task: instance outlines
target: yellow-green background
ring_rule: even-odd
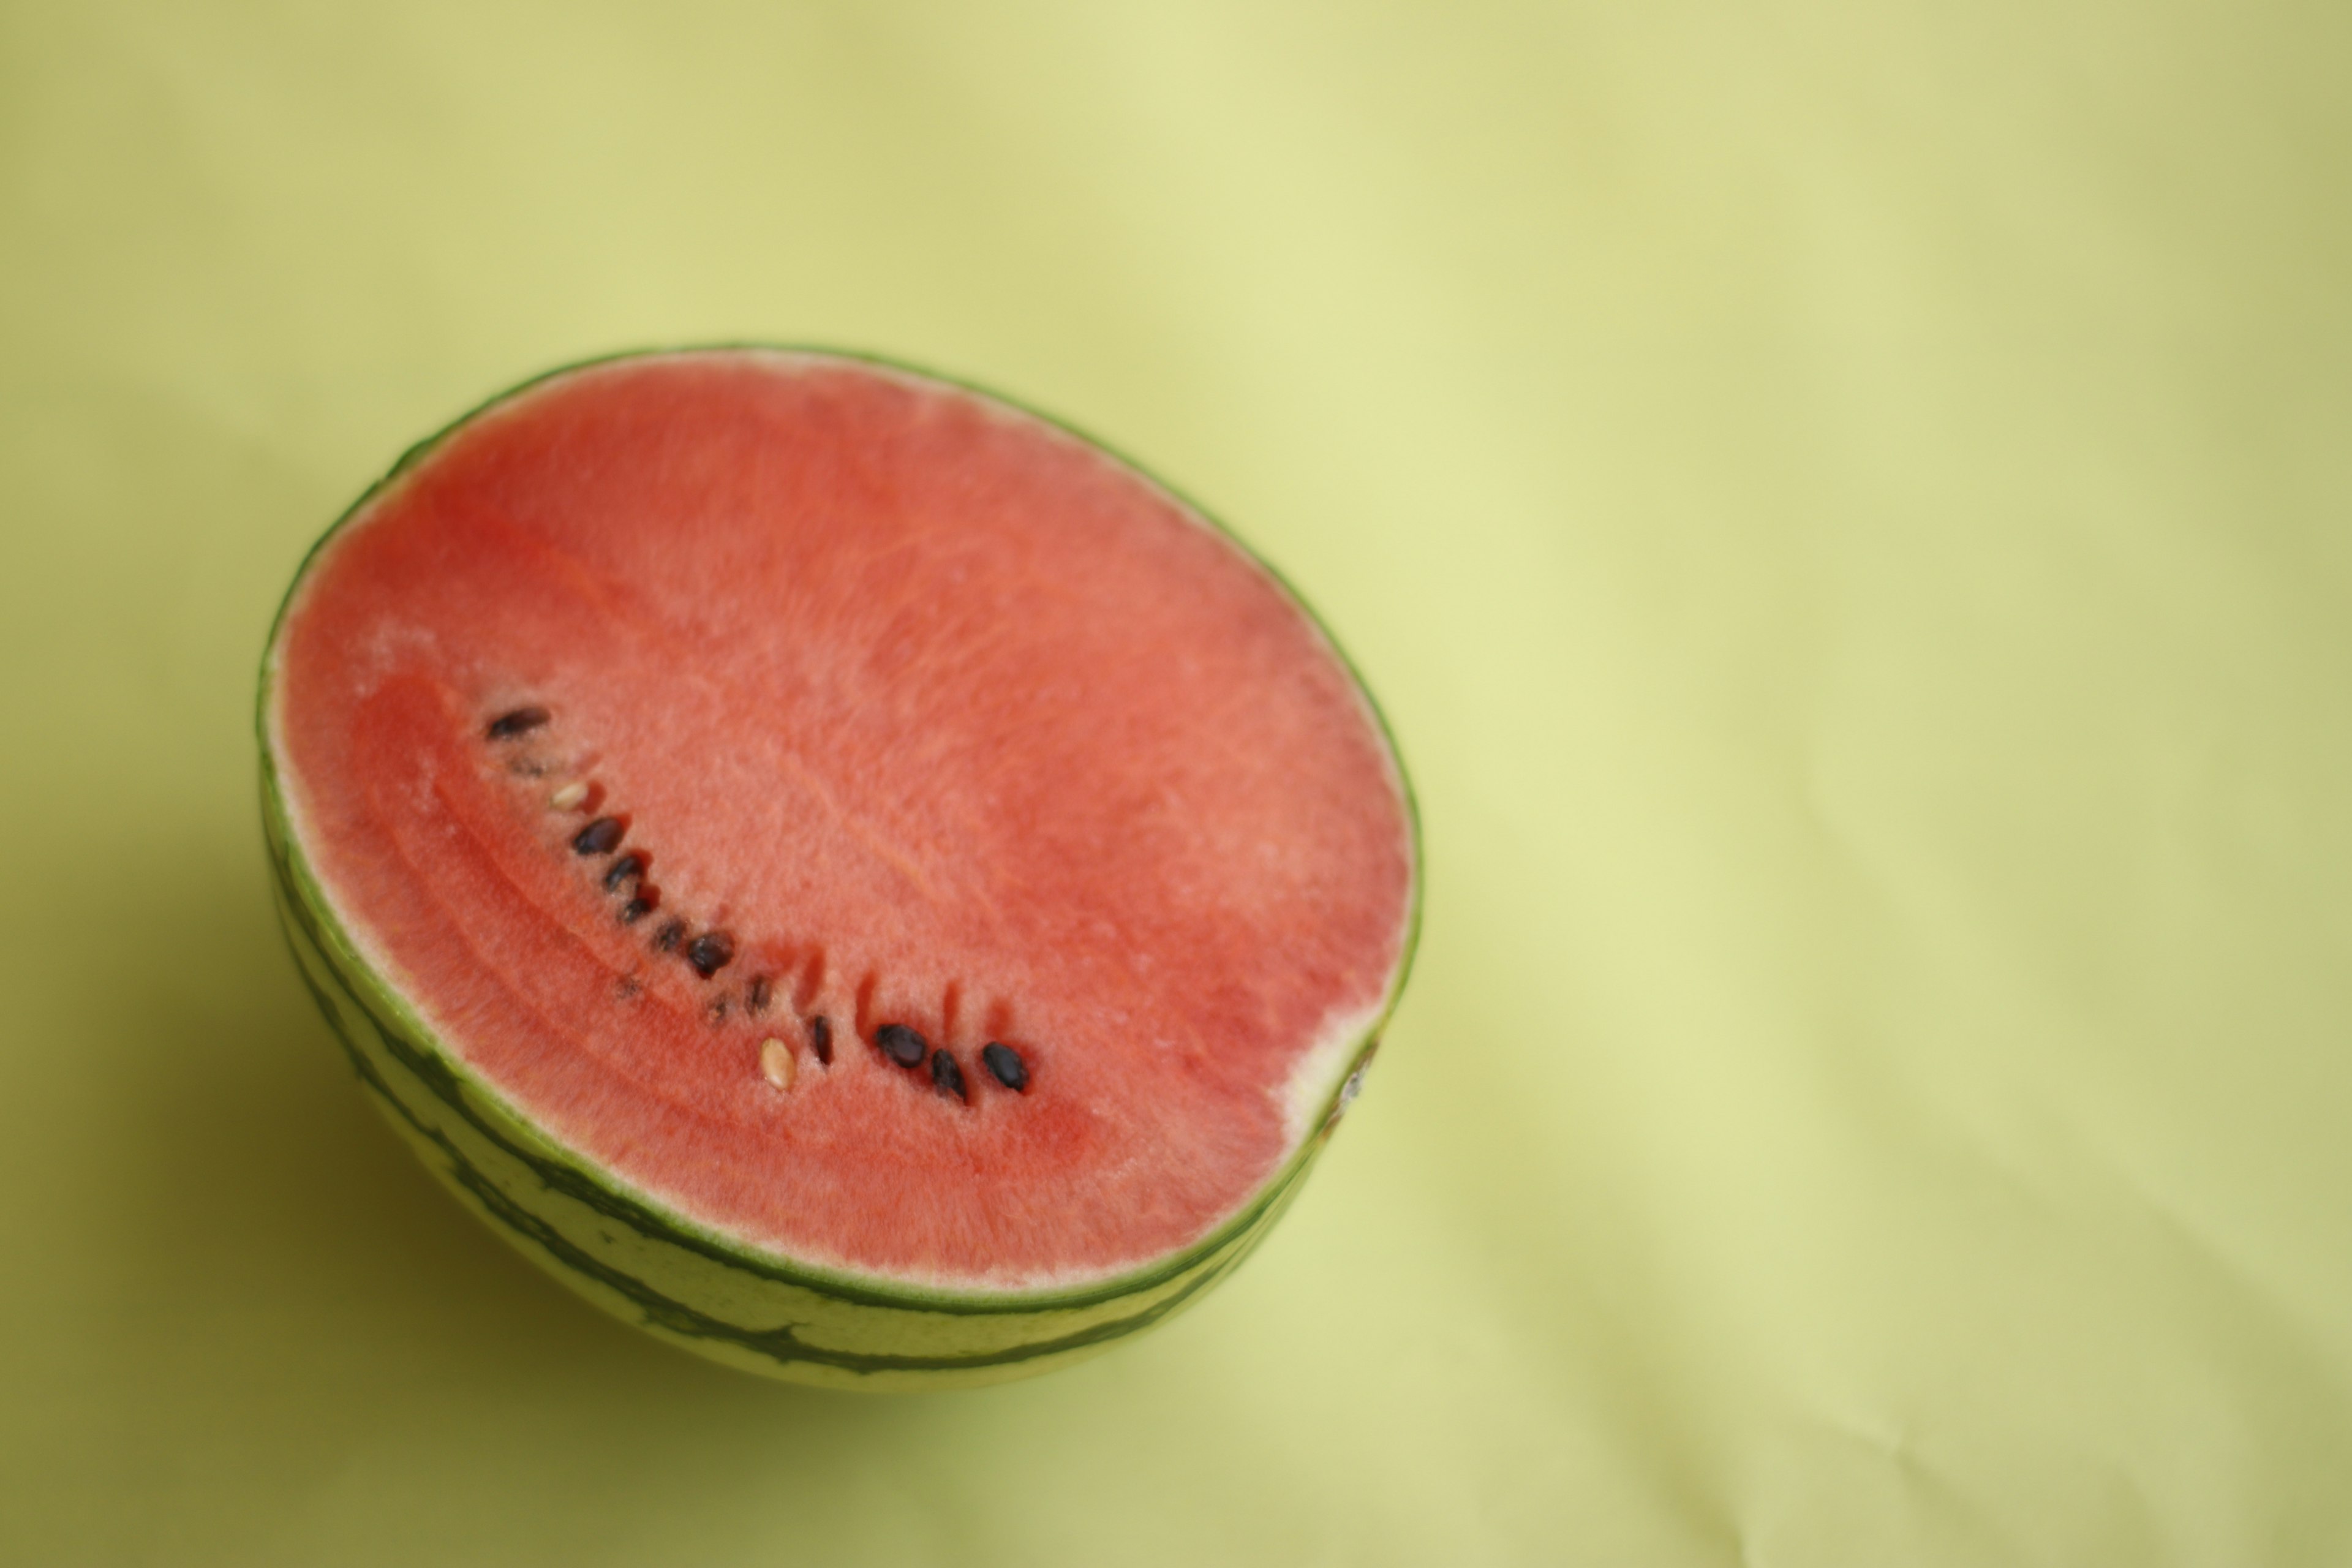
[[[29,1563],[2312,1564],[2352,1560],[2352,9],[2333,4],[1347,4],[122,5],[8,3],[0,38],[0,1560]],[[373,1120],[284,958],[266,898],[247,725],[253,666],[278,594],[309,540],[414,437],[536,369],[621,346],[747,336],[869,348],[971,376],[1093,427],[1228,517],[1318,603],[1386,702],[1422,789],[1430,869],[1422,963],[1369,1089],[1292,1217],[1237,1279],[1169,1329],[1083,1368],[996,1391],[883,1401],[804,1393],[704,1366],[592,1313],[463,1216]]]

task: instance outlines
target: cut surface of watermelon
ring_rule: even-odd
[[[932,1307],[1093,1299],[1217,1251],[1302,1167],[1401,988],[1416,911],[1415,835],[1404,780],[1376,712],[1317,624],[1259,563],[1171,492],[1062,427],[973,391],[876,363],[814,353],[730,348],[624,357],[555,374],[499,400],[416,451],[320,542],[287,600],[264,671],[265,785],[290,921],[330,1015],[389,1044],[353,1051],[363,1073],[425,1083],[526,1162],[552,1162],[619,1205],[755,1270]],[[581,1267],[531,1226],[544,1169],[469,1198],[562,1268]],[[430,1158],[465,1129],[377,1081]]]

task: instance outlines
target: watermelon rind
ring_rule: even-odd
[[[980,1385],[1019,1378],[1089,1357],[1180,1312],[1242,1262],[1287,1206],[1357,1089],[1409,976],[1422,918],[1419,807],[1388,721],[1348,655],[1296,589],[1215,517],[1120,453],[1074,426],[976,384],[877,355],[821,348],[733,342],[610,353],[559,366],[499,394],[412,447],[312,545],[280,605],[263,658],[257,707],[262,816],[278,911],[299,972],[375,1106],[445,1186],[533,1262],[600,1308],[686,1350],[752,1373],[804,1384],[878,1391]],[[469,1068],[364,957],[301,851],[280,770],[272,719],[284,626],[311,568],[339,532],[373,500],[457,429],[543,382],[618,360],[712,353],[776,353],[838,359],[953,386],[1047,423],[1121,463],[1219,531],[1288,594],[1349,672],[1393,761],[1412,844],[1406,928],[1392,981],[1373,1018],[1338,1056],[1313,1131],[1225,1223],[1193,1245],[1125,1274],[1069,1289],[970,1290],[868,1277],[789,1258],[720,1235],[679,1214],[553,1139]]]

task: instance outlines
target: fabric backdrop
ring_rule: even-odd
[[[0,8],[0,1558],[26,1563],[2233,1564],[2352,1561],[2352,10],[2340,4],[42,4]],[[460,1213],[375,1120],[299,984],[272,923],[257,825],[249,702],[265,626],[307,542],[415,437],[544,366],[626,346],[750,338],[866,348],[973,378],[1097,431],[1228,518],[1319,605],[1388,705],[1425,805],[1430,897],[1419,969],[1367,1092],[1292,1215],[1235,1280],[1169,1328],[1079,1369],[992,1392],[873,1400],[773,1386],[680,1356],[579,1304]]]

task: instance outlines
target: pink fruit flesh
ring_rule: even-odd
[[[1258,565],[1162,489],[1052,426],[961,389],[830,356],[734,351],[616,361],[543,381],[460,426],[367,501],[312,562],[281,630],[269,731],[299,844],[361,952],[465,1065],[529,1119],[626,1184],[734,1241],[858,1274],[950,1288],[1042,1287],[1109,1277],[1196,1241],[1234,1214],[1315,1129],[1297,1106],[1326,1095],[1393,986],[1415,876],[1401,775],[1355,681],[1311,621]],[[600,815],[621,817],[660,908],[631,926],[572,837]],[[954,1054],[969,1100],[885,1059],[874,1031],[895,1021]],[[708,981],[652,937],[667,919],[732,936],[734,956]],[[981,1065],[992,1039],[1020,1051],[1032,1081],[1015,1094]],[[528,733],[493,741],[485,725],[528,703],[551,715]],[[760,1066],[772,1037],[797,1054],[788,1092]],[[834,1026],[833,1066],[816,1065],[807,1021],[822,1013]],[[764,974],[772,995],[754,1017],[749,988]],[[583,803],[550,804],[572,782],[592,786]]]

